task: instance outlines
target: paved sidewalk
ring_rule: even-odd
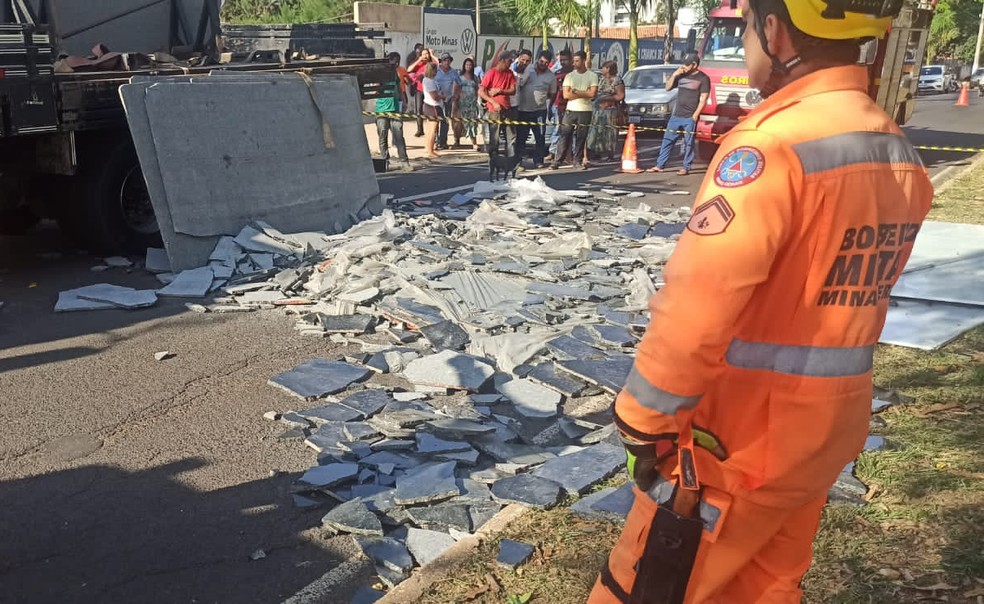
[[[413,165],[431,165],[437,163],[473,163],[488,157],[484,152],[473,152],[469,139],[463,139],[461,147],[438,152],[442,157],[436,161],[427,158],[424,146],[425,136],[415,137],[416,126],[412,120],[404,121],[404,136],[407,146],[407,153]],[[374,121],[365,125],[366,138],[373,157],[377,157],[379,150],[377,129]],[[391,170],[398,169],[398,163],[393,163],[397,158],[396,150],[390,134],[390,148]],[[481,135],[477,138],[479,145],[484,145],[484,139]],[[449,136],[449,143],[453,143],[453,136]]]

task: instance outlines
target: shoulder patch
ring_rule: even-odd
[[[765,159],[762,153],[756,147],[742,146],[733,150],[722,159],[714,173],[714,181],[717,186],[725,188],[735,188],[751,183],[760,177],[765,167]]]
[[[735,212],[723,196],[719,195],[695,209],[691,218],[687,225],[687,229],[696,234],[703,236],[716,235],[725,232],[735,216]]]

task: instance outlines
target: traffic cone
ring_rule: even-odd
[[[964,81],[961,85],[961,90],[957,101],[954,106],[964,107],[969,106],[969,83]]]
[[[640,173],[643,171],[638,168],[636,139],[635,128],[635,124],[630,124],[627,136],[623,148],[621,167],[621,172],[626,173]]]

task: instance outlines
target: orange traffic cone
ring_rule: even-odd
[[[954,106],[964,107],[969,106],[969,82],[963,82],[961,85],[961,90],[957,101]]]
[[[630,124],[627,136],[623,148],[621,167],[621,172],[626,173],[640,173],[643,171],[638,168],[635,124]]]

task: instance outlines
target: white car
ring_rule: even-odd
[[[918,92],[928,92],[947,93],[957,90],[957,84],[956,79],[952,73],[948,71],[946,67],[942,65],[926,65],[921,68],[918,83]]]
[[[675,106],[677,90],[665,91],[666,82],[680,65],[652,65],[638,67],[627,72],[623,78],[626,94],[625,102],[628,106],[629,123],[658,128],[665,128]]]

